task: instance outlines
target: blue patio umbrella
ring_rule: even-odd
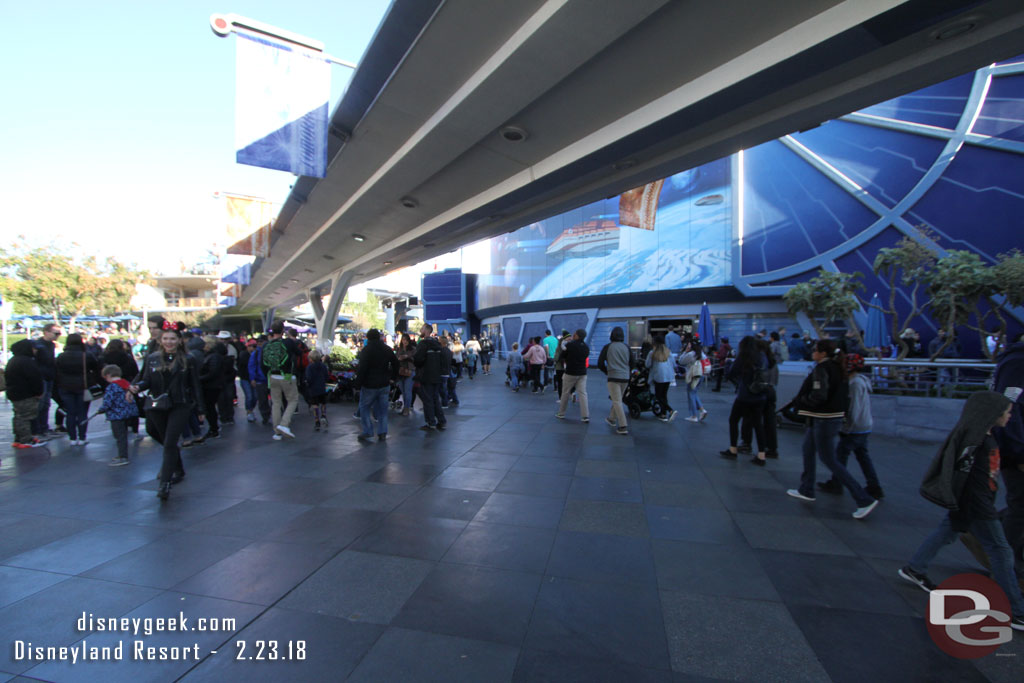
[[[886,319],[885,315],[880,308],[874,306],[881,306],[881,302],[877,293],[871,299],[871,304],[868,308],[866,328],[864,334],[864,340],[865,346],[869,349],[876,349],[881,347],[887,345],[888,336],[886,332]]]
[[[700,316],[697,328],[697,333],[700,338],[702,345],[706,347],[715,345],[714,325],[711,316],[710,311],[706,302],[704,302],[700,312]]]

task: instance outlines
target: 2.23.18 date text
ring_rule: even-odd
[[[306,659],[306,640],[289,640],[285,641],[269,640],[256,640],[251,643],[244,640],[236,640],[235,644],[237,651],[236,660],[277,661],[285,661],[292,660],[301,661]]]

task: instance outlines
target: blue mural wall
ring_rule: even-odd
[[[731,276],[730,256],[732,241],[732,195],[729,158],[680,173],[636,191],[583,206],[490,240],[490,275],[479,275],[478,310],[513,303],[552,300],[560,298],[729,285]]]
[[[888,297],[888,284],[873,275],[870,268],[879,249],[893,246],[905,235],[917,236],[916,227],[928,228],[941,252],[950,249],[969,249],[993,264],[1000,254],[1024,245],[1020,216],[1024,216],[1024,57],[1018,57],[861,110],[806,132],[790,135],[744,151],[738,165],[742,167],[743,240],[733,255],[737,260],[734,283],[747,296],[781,295],[789,286],[813,276],[819,268],[864,274],[867,293]],[[925,333],[937,326],[928,319],[914,323]],[[898,306],[906,307],[906,292],[898,291]]]
[[[888,297],[887,284],[871,274],[871,265],[880,248],[893,246],[905,235],[917,236],[916,226],[928,228],[939,250],[969,249],[993,263],[1001,253],[1024,246],[1024,56],[999,63],[830,121],[814,129],[780,138],[719,161],[669,177],[660,186],[653,220],[641,228],[623,225],[625,194],[538,222],[490,241],[491,274],[479,276],[478,307],[482,309],[512,303],[555,300],[566,297],[730,285],[748,297],[779,297],[793,284],[810,278],[820,269],[864,272],[867,293]],[[924,333],[936,326],[927,320],[918,323]]]

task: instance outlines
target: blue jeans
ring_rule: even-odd
[[[880,487],[879,480],[868,452],[868,439],[870,432],[852,434],[840,433],[836,457],[837,461],[845,467],[852,451],[865,477],[867,485]]]
[[[411,409],[414,398],[413,391],[413,383],[414,381],[412,376],[400,377],[400,387],[402,396],[403,408],[403,412],[407,412]]]
[[[244,397],[244,405],[246,413],[251,413],[254,409],[257,403],[257,399],[249,380],[239,379],[239,385],[241,386]]]
[[[361,387],[360,392],[359,411],[363,435],[372,436],[374,432],[371,417],[371,413],[377,421],[377,435],[387,435],[388,427],[387,421],[388,415],[388,406],[389,386],[377,388]]]
[[[509,365],[510,388],[514,390],[519,388],[519,374],[518,370]]]
[[[864,507],[875,501],[836,459],[836,441],[843,419],[839,418],[824,419],[812,417],[803,442],[803,469],[799,491],[803,496],[815,497],[816,459],[820,458],[836,479],[850,492],[858,507]]]
[[[1013,616],[1024,617],[1024,602],[1014,570],[1014,562],[1011,548],[1005,537],[1000,520],[972,520],[970,524],[970,530],[983,547],[990,561],[992,578],[1003,589],[1010,601]],[[919,573],[926,574],[928,565],[942,547],[957,540],[959,534],[953,528],[948,514],[936,530],[924,541],[910,561],[909,567]]]
[[[66,413],[66,423],[69,440],[84,440],[86,437],[89,403],[84,400],[82,390],[70,391],[58,390]]]
[[[690,382],[686,382],[686,390],[690,417],[699,417],[700,411],[703,410],[703,405],[699,397],[698,391],[700,384],[698,384],[698,388],[692,387]]]

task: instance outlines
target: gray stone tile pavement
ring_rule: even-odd
[[[421,432],[422,414],[391,415],[387,442],[359,443],[353,404],[331,404],[330,430],[315,434],[303,403],[292,425],[299,438],[273,443],[268,428],[239,419],[217,440],[183,452],[187,475],[164,504],[154,497],[160,449],[149,438],[131,444],[132,465],[110,469],[113,444],[102,418],[94,419],[85,448],[57,439],[34,451],[0,451],[0,633],[5,641],[0,681],[21,675],[40,680],[179,680],[536,681],[543,680],[936,681],[1019,681],[1024,638],[1019,635],[996,655],[972,661],[950,659],[929,640],[923,618],[927,597],[894,574],[943,514],[915,493],[935,445],[873,435],[870,449],[888,496],[866,521],[853,520],[851,498],[821,494],[812,505],[785,496],[800,478],[800,431],[780,430],[781,457],[764,467],[722,459],[731,394],[704,393],[708,422],[660,424],[649,413],[631,422],[629,437],[615,435],[602,420],[610,408],[601,374],[589,376],[592,423],[582,424],[575,409],[557,421],[553,394],[510,393],[498,373],[459,384],[461,406],[450,410],[447,432]],[[216,630],[139,634],[76,628],[82,612],[107,617],[222,618]],[[46,646],[124,646],[128,656],[120,662],[47,662],[16,658],[15,640]],[[154,647],[198,646],[198,657],[132,662],[136,639]],[[932,578],[980,569],[956,544],[938,556]],[[0,444],[10,442],[10,405],[0,400]],[[671,389],[673,405],[686,406],[683,388]]]

